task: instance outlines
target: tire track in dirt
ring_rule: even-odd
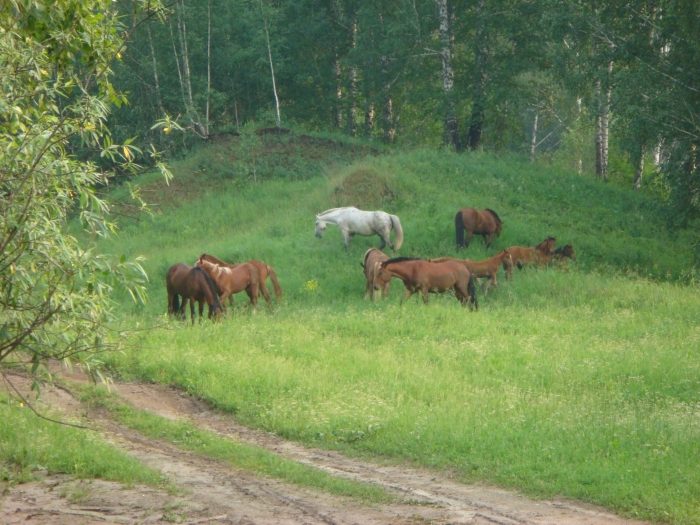
[[[409,502],[365,507],[356,501],[298,487],[236,469],[226,464],[184,451],[171,444],[150,439],[113,421],[104,409],[89,411],[68,390],[54,387],[43,389],[43,403],[95,424],[105,436],[130,455],[163,472],[175,484],[187,492],[177,496],[151,488],[124,489],[120,484],[103,481],[76,482],[65,476],[51,476],[42,482],[19,485],[8,490],[0,500],[0,523],[48,524],[89,523],[157,523],[173,521],[227,523],[244,525],[295,524],[321,525],[374,524],[406,525],[419,523],[488,525],[630,525],[642,523],[620,518],[601,508],[567,500],[533,501],[501,489],[479,485],[459,484],[436,472],[397,465],[383,465],[344,456],[336,452],[308,448],[238,424],[233,417],[210,409],[208,405],[171,388],[158,385],[126,383],[115,385],[118,394],[136,407],[173,420],[187,419],[198,427],[228,438],[259,446],[286,458],[323,470],[337,476],[380,486]],[[78,489],[89,493],[78,502],[64,496],[79,485]],[[29,393],[30,382],[17,376],[13,382],[24,391]],[[79,375],[65,375],[68,380],[84,382],[85,378]]]
[[[149,384],[117,384],[117,392],[136,407],[170,419],[188,419],[200,428],[212,431],[221,436],[260,446],[284,457],[328,472],[336,476],[377,485],[418,503],[410,514],[421,519],[473,524],[526,525],[627,525],[643,523],[618,517],[606,510],[595,506],[563,499],[533,501],[508,491],[492,487],[460,484],[434,472],[397,465],[382,465],[347,457],[337,452],[307,448],[272,435],[240,425],[231,416],[211,410],[207,404],[185,395],[173,388]],[[360,523],[370,523],[361,519]]]

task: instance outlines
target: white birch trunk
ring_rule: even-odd
[[[210,128],[209,114],[210,112],[210,100],[211,78],[211,37],[211,0],[208,0],[207,5],[208,24],[207,31],[207,89],[206,98],[205,121],[205,131],[207,136],[209,136]]]
[[[276,84],[270,41],[267,20],[264,14],[262,0],[260,0],[260,4],[261,14],[263,18],[267,45],[269,62],[270,66],[272,81],[273,92],[275,100],[276,114],[276,127],[279,129],[281,126],[281,120],[279,100],[276,88]]]
[[[449,24],[449,16],[447,0],[436,0],[438,8],[439,28],[439,37],[441,45],[442,69],[442,74],[445,108],[445,123],[444,140],[446,144],[451,144],[458,153],[461,149],[461,143],[458,131],[458,125],[456,117],[454,101],[454,74],[452,64],[451,34]]]
[[[155,52],[153,44],[151,30],[148,21],[146,24],[148,40],[150,49],[153,68],[154,79],[157,102],[160,115],[160,117],[165,117],[165,112],[162,100],[159,82]]]
[[[644,165],[644,159],[645,149],[644,144],[640,144],[640,150],[638,162],[633,185],[634,190],[638,190],[641,189]]]
[[[353,137],[356,136],[356,105],[357,91],[356,87],[357,83],[357,71],[354,65],[351,65],[349,72],[349,95],[350,99],[349,103],[347,129],[349,135]],[[353,13],[352,42],[352,48],[356,48],[357,24],[356,15]]]
[[[334,112],[334,127],[340,129],[342,126],[342,108],[341,104],[342,100],[342,93],[341,72],[340,63],[336,55],[335,59],[333,63],[333,68],[336,79],[336,92]]]
[[[534,163],[537,144],[538,120],[539,115],[536,111],[534,118],[533,128],[532,135],[530,151],[530,161]]]

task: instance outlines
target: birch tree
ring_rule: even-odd
[[[454,99],[454,75],[452,63],[452,35],[450,30],[447,0],[436,0],[438,9],[440,50],[442,61],[442,76],[444,95],[445,117],[445,123],[444,142],[454,147],[458,153],[461,149],[461,141],[459,135]]]

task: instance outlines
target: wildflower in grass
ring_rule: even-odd
[[[305,282],[301,289],[304,292],[315,293],[319,291],[320,287],[318,281],[312,279]]]

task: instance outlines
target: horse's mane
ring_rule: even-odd
[[[318,214],[316,216],[321,217],[332,212],[345,209],[357,209],[357,208],[353,206],[350,206],[346,207],[342,207],[329,209]]]
[[[490,212],[498,222],[502,223],[503,222],[495,211],[487,208],[486,211]]]
[[[203,253],[200,255],[200,259],[202,259],[206,257],[212,260],[217,264],[222,265],[227,264],[229,264],[224,261],[210,254]]]
[[[199,266],[195,266],[193,270],[198,271],[203,275],[212,294],[214,302],[214,308],[221,307],[215,287],[211,279],[207,273]],[[213,263],[208,263],[211,264]]]
[[[567,244],[567,245],[555,249],[553,253],[558,254],[560,254],[564,252],[564,251],[571,250],[573,251],[573,247],[571,244]]]
[[[420,258],[402,257],[398,257],[387,260],[381,263],[381,266],[384,267],[389,264],[394,263],[402,262],[407,261],[422,260],[424,260]]]

